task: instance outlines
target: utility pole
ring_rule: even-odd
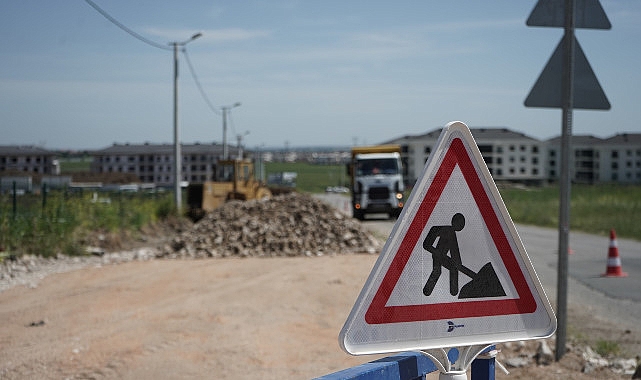
[[[249,130],[242,135],[241,134],[237,135],[237,138],[238,158],[241,159],[243,158],[243,152],[242,141],[243,137],[248,135],[249,134]]]
[[[237,102],[232,105],[224,106],[221,107],[222,111],[223,123],[223,159],[227,160],[229,156],[228,152],[227,137],[227,113],[233,108],[241,106],[241,102]]]
[[[182,204],[181,183],[182,177],[181,164],[181,148],[179,139],[178,114],[178,53],[177,55],[178,48],[178,44],[174,42],[173,45],[174,69],[173,108],[173,116],[174,160],[174,173],[175,175],[174,180],[175,204],[178,214],[180,214],[182,210]]]
[[[181,42],[172,42],[168,44],[173,47],[174,72],[173,79],[173,123],[174,145],[174,181],[175,203],[176,209],[179,215],[182,211],[182,196],[181,192],[182,170],[181,147],[179,137],[178,114],[178,75],[179,71],[178,66],[178,48],[179,46],[183,47],[188,43],[202,36],[202,33],[196,33],[188,40]]]

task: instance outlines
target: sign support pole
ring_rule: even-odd
[[[556,352],[555,357],[558,362],[565,353],[567,314],[568,253],[569,247],[570,201],[571,186],[569,162],[570,158],[570,143],[572,132],[573,110],[573,87],[575,38],[574,40],[575,18],[575,0],[566,0],[565,7],[565,14],[563,68],[563,97],[562,120],[561,153],[559,226],[558,257],[557,302],[557,314],[558,322],[556,342]]]
[[[443,348],[424,350],[419,351],[431,360],[439,370],[439,380],[467,380],[467,372],[475,358],[489,348],[493,346],[492,344],[483,344],[479,345],[475,345],[455,347],[458,352],[458,356],[454,362],[451,362],[448,355],[448,348]]]
[[[556,361],[560,360],[565,351],[567,316],[567,295],[570,216],[571,170],[570,166],[573,108],[609,110],[610,104],[574,35],[575,28],[601,29],[610,29],[611,25],[598,0],[539,0],[526,22],[527,26],[564,27],[564,35],[562,41],[554,52],[525,101],[526,107],[549,107],[562,109],[562,130],[560,156],[559,197],[559,219],[557,305],[558,326],[556,344]],[[575,81],[580,88],[575,92]]]

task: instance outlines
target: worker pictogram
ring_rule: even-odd
[[[537,338],[552,335],[556,326],[556,319],[521,241],[470,131],[464,123],[454,122],[446,126],[385,246],[340,334],[341,345],[348,352],[354,354],[375,353],[481,344]]]
[[[430,296],[442,273],[442,267],[449,270],[449,278],[450,294],[454,296],[458,294],[459,298],[497,297],[506,295],[504,290],[491,264],[485,264],[477,274],[462,263],[456,236],[456,232],[462,230],[465,225],[465,218],[463,214],[457,212],[452,218],[451,225],[436,226],[432,227],[423,243],[423,248],[433,254],[433,269],[423,289],[424,295]],[[459,294],[459,270],[472,280],[462,287]]]

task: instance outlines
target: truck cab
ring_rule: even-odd
[[[352,204],[353,216],[362,221],[366,214],[377,213],[386,213],[390,217],[398,217],[404,205],[404,184],[402,174],[402,166],[400,154],[400,147],[394,145],[390,146],[356,147],[352,149],[352,158],[349,169],[352,179]]]

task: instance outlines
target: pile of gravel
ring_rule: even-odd
[[[119,264],[134,261],[143,261],[166,258],[181,259],[237,256],[241,257],[258,256],[264,257],[281,256],[316,256],[346,253],[379,253],[382,247],[382,241],[378,240],[358,222],[310,196],[298,194],[280,195],[269,200],[243,202],[239,201],[229,202],[193,225],[179,224],[170,229],[178,235],[171,239],[161,239],[169,242],[159,247],[149,246],[134,249],[111,252],[98,246],[86,247],[86,256],[67,256],[59,254],[54,257],[44,257],[33,255],[15,256],[0,252],[0,292],[17,285],[36,287],[43,278],[54,273],[62,273],[87,267]]]
[[[241,257],[306,256],[318,256],[326,254],[357,253],[378,253],[383,244],[377,239],[357,221],[341,213],[321,201],[304,194],[293,193],[277,196],[266,200],[244,201],[229,201],[220,208],[208,214],[190,229],[181,233],[160,249],[157,256],[171,258],[196,258],[237,256]]]

